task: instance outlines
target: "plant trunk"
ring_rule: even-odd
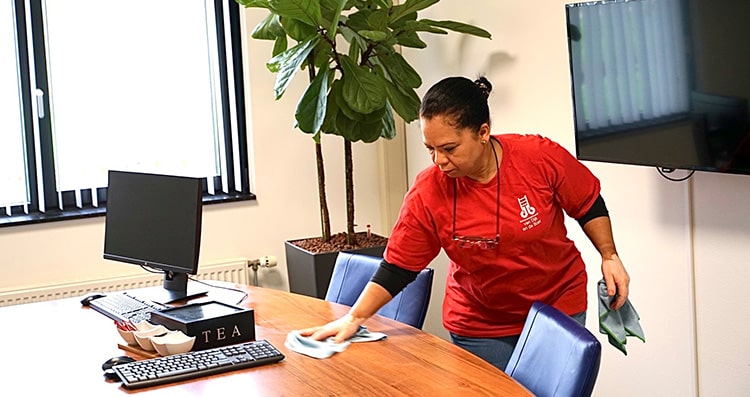
[[[327,201],[325,185],[325,174],[322,150],[321,142],[315,142],[318,185],[319,205],[320,209],[321,225],[322,234],[321,238],[324,242],[329,241],[331,237],[330,224],[330,219]]]
[[[325,172],[320,132],[318,132],[314,135],[316,159],[319,203],[321,226],[321,239],[324,243],[331,239],[330,218],[327,200],[325,184]],[[311,51],[307,58],[308,66],[309,64],[308,71],[309,81],[312,82],[316,75],[314,64],[314,51]]]
[[[347,219],[347,243],[351,245],[356,245],[356,235],[354,229],[354,195],[353,166],[352,143],[344,138],[345,170],[346,207]]]

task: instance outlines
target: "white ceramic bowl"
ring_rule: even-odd
[[[158,354],[163,356],[170,355],[166,347],[166,341],[169,340],[168,336],[179,331],[168,330],[167,334],[161,334],[154,336],[149,337],[150,340],[153,347]]]
[[[138,345],[143,349],[147,351],[156,351],[151,341],[151,337],[158,335],[165,334],[169,331],[162,325],[158,325],[150,329],[143,331],[134,331],[133,334],[136,340]]]
[[[136,332],[134,331],[129,331],[123,330],[119,327],[117,327],[117,331],[126,343],[133,346],[138,346],[138,343],[133,333]],[[141,321],[133,325],[136,327],[136,331],[141,331],[147,331],[157,326],[146,321]]]
[[[153,346],[158,353],[163,356],[187,352],[191,350],[195,341],[195,337],[186,335],[180,329],[175,331],[171,331],[162,336],[153,336],[150,338]]]
[[[156,325],[144,320],[136,323],[133,325],[136,327],[137,331],[146,331],[154,328],[158,326]]]
[[[138,345],[138,344],[133,333],[135,331],[130,331],[122,330],[122,329],[118,327],[117,330],[120,335],[125,342],[129,345],[135,346]]]

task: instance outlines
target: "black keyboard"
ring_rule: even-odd
[[[121,380],[124,387],[134,389],[181,381],[231,371],[275,363],[282,360],[286,357],[267,340],[258,340],[239,344],[213,348],[167,356],[148,359],[117,365],[112,368]]]
[[[145,320],[149,320],[152,312],[166,309],[168,306],[153,302],[141,300],[125,292],[115,292],[94,300],[89,303],[90,307],[99,312],[117,321],[128,321],[135,323]]]

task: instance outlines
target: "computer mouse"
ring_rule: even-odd
[[[97,293],[94,293],[90,294],[85,297],[80,301],[83,306],[89,306],[90,302],[96,299],[101,298],[105,296],[104,294]]]
[[[104,371],[104,375],[103,373],[105,379],[111,381],[121,381],[120,377],[119,376],[114,369],[109,369]]]
[[[134,358],[127,356],[117,356],[109,359],[105,361],[102,365],[102,370],[106,371],[116,365],[128,363],[136,361]]]

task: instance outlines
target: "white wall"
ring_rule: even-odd
[[[241,257],[256,258],[266,255],[277,256],[279,267],[259,270],[259,284],[272,288],[288,290],[283,240],[313,236],[320,234],[313,140],[309,136],[293,129],[294,108],[307,76],[302,72],[282,100],[275,102],[272,89],[275,76],[264,67],[271,54],[271,42],[250,40],[248,44],[248,74],[251,87],[248,101],[255,186],[257,200],[204,206],[200,265],[204,265]],[[143,273],[140,267],[102,260],[104,217],[0,228],[0,291],[5,291]],[[383,226],[380,198],[378,157],[382,149],[379,144],[354,144],[356,223],[360,225],[371,224],[375,233],[387,235],[391,225]],[[343,231],[345,227],[343,159],[343,146],[339,137],[323,137],[327,173],[328,197],[332,218],[332,232]],[[253,27],[264,15],[261,9],[247,10],[249,28]]]
[[[602,183],[603,195],[610,211],[618,250],[631,276],[631,301],[639,313],[646,335],[646,344],[633,338],[627,345],[627,357],[612,347],[598,330],[595,283],[601,277],[600,258],[574,221],[568,223],[570,234],[583,253],[589,272],[589,295],[588,328],[600,337],[604,349],[601,369],[594,395],[600,396],[750,396],[750,347],[746,340],[750,330],[749,303],[744,297],[750,273],[746,255],[750,231],[750,210],[746,204],[750,191],[750,178],[697,172],[688,182],[671,182],[662,178],[654,168],[586,162]],[[455,35],[425,38],[427,50],[405,50],[405,56],[425,78],[421,93],[437,80],[450,75],[462,75],[472,78],[485,74],[495,86],[490,101],[494,132],[541,133],[559,142],[574,152],[573,127],[564,7],[569,1],[559,0],[487,0],[467,2],[442,1],[422,16],[437,19],[451,19],[477,24],[493,33],[492,41]],[[432,263],[437,270],[436,284],[425,329],[446,337],[440,318],[446,260],[442,255]],[[421,141],[418,125],[414,123],[407,128],[408,173],[410,182],[418,171],[430,164]]]
[[[750,196],[750,179],[746,176],[697,174],[693,181],[693,191],[695,243],[694,248],[695,291],[698,344],[698,363],[700,371],[700,387],[704,395],[750,396],[750,343],[747,338],[750,333],[750,302],[746,297],[747,283],[750,278],[750,267],[747,262],[750,238],[750,209],[747,204]]]

